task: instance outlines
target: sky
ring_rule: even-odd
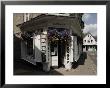
[[[86,13],[82,16],[82,20],[84,21],[84,26],[85,26],[83,30],[83,33],[88,33],[88,32],[92,34],[93,36],[97,36],[97,13]]]

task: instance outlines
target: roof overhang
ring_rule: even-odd
[[[42,14],[34,18],[32,18],[32,19],[21,24],[18,24],[17,27],[18,27],[22,30],[20,31],[34,31],[41,28],[45,27],[49,28],[47,27],[56,27],[70,29],[74,31],[74,33],[79,34],[77,35],[81,35],[81,30],[79,30],[75,28],[74,27],[73,22],[78,19],[74,18],[76,17],[64,16],[51,15]]]

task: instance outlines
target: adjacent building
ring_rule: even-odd
[[[87,33],[83,39],[83,49],[84,53],[86,51],[97,51],[97,38],[91,35],[93,34],[89,33],[88,34]]]
[[[63,66],[67,69],[71,69],[72,67],[72,63],[78,60],[79,59],[82,52],[83,38],[81,28],[82,30],[84,26],[84,22],[82,20],[82,15],[84,14],[78,13],[66,14],[62,13],[48,14],[48,13],[43,14],[29,13],[14,13],[14,41],[17,42],[15,46],[14,47],[14,51],[15,53],[17,49],[15,48],[19,46],[18,50],[21,59],[23,59],[35,65],[42,65],[42,69],[45,71],[49,71],[50,69],[50,67],[58,67],[56,68]],[[19,41],[16,41],[15,39],[19,39]],[[16,54],[15,54],[13,55],[18,55]],[[15,58],[17,57],[15,56],[14,56]]]

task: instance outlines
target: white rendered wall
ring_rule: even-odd
[[[83,40],[83,45],[97,45],[96,41],[95,40],[92,36],[92,35],[89,34],[85,36]],[[92,39],[92,43],[91,41]],[[89,41],[91,42],[88,42]]]
[[[74,49],[73,44],[73,39],[74,39],[72,35],[71,38],[71,43],[70,54],[70,62],[73,62],[73,47]]]
[[[35,37],[34,35],[34,43],[35,55],[35,61],[38,62],[42,62],[41,54],[40,43],[40,35],[36,35]]]

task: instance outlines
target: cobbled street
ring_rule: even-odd
[[[85,59],[85,61],[83,65],[78,65],[78,67],[74,69],[72,69],[69,71],[65,71],[64,68],[58,69],[54,69],[57,71],[63,74],[64,75],[96,75],[97,73],[97,66],[96,62],[97,64],[96,52],[95,54],[93,53],[88,52],[87,55],[87,59]]]
[[[83,64],[79,64],[76,66],[77,67],[70,70],[66,70],[63,68],[55,69],[51,69],[51,71],[49,72],[44,72],[36,69],[36,67],[31,66],[27,64],[26,63],[21,61],[15,62],[15,66],[14,73],[16,75],[97,75],[97,57],[96,53],[93,53],[87,52],[87,58],[85,59]]]

